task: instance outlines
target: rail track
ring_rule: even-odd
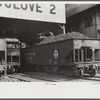
[[[34,76],[30,77],[27,75],[21,74],[23,73],[19,73],[17,74],[11,74],[7,76],[10,78],[12,78],[17,79],[23,82],[44,82],[42,81],[47,82],[56,82],[56,81],[44,78],[36,77]]]
[[[85,75],[81,78],[73,76],[70,77],[65,75],[53,74],[55,75],[51,74],[46,74],[48,73],[45,74],[41,73],[29,74],[31,75],[20,73],[16,73],[14,74],[10,74],[5,77],[0,79],[1,81],[12,82],[100,82],[100,74],[96,75],[97,76],[92,77],[88,75]]]
[[[94,76],[94,77],[86,75],[81,79],[83,79],[89,81],[100,81],[100,75]]]

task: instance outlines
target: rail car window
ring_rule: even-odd
[[[95,55],[95,61],[100,61],[100,49],[95,49],[94,53]]]
[[[75,49],[75,62],[87,62],[92,60],[92,49],[91,49],[88,47],[83,47],[80,49]]]
[[[7,44],[7,48],[20,48],[19,44]]]
[[[0,64],[3,64],[5,60],[5,51],[0,51]]]
[[[11,56],[7,56],[7,62],[11,62]]]
[[[88,47],[82,47],[83,53],[83,57],[84,55],[83,60],[85,62],[92,61],[92,49],[91,49]]]
[[[87,57],[86,62],[88,61],[92,61],[92,49],[88,48],[86,50]]]
[[[75,49],[75,62],[81,62],[81,50],[79,49]]]
[[[12,56],[12,62],[19,62],[19,56]]]
[[[79,53],[78,55],[78,49],[76,49],[75,52],[75,62],[78,62],[78,57]]]

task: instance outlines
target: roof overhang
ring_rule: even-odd
[[[42,22],[38,21],[24,20],[20,19],[6,18],[0,17],[0,27],[1,25],[0,30],[0,36],[1,38],[2,34],[6,34],[7,37],[9,37],[9,35],[13,37],[15,36],[16,39],[17,37],[20,41],[25,42],[29,42],[33,41],[34,42],[37,36],[37,34],[39,34],[46,31],[50,31],[54,33],[54,35],[55,35],[59,34],[55,31],[60,30],[61,30],[61,26],[60,28],[59,23],[58,23]]]

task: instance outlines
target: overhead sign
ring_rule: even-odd
[[[28,3],[22,2],[23,3],[19,2],[21,3],[17,2],[10,3],[6,2],[8,3],[1,3],[0,6],[0,15],[1,17],[16,18],[22,19],[33,20],[39,21],[52,22],[60,23],[64,23],[66,22],[65,19],[66,19],[65,16],[65,4],[55,3],[45,3],[47,2],[42,3],[26,2]]]

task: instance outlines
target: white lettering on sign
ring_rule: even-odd
[[[58,58],[58,51],[56,50],[54,50],[54,58]]]
[[[30,3],[17,3],[19,2],[15,3],[11,3],[7,2],[9,3],[1,3],[0,6],[0,16],[4,17],[17,18],[31,20],[43,21],[50,22],[63,23],[67,22],[64,20],[66,19],[65,16],[65,4],[53,3],[36,3],[30,2],[32,3],[28,2]]]

